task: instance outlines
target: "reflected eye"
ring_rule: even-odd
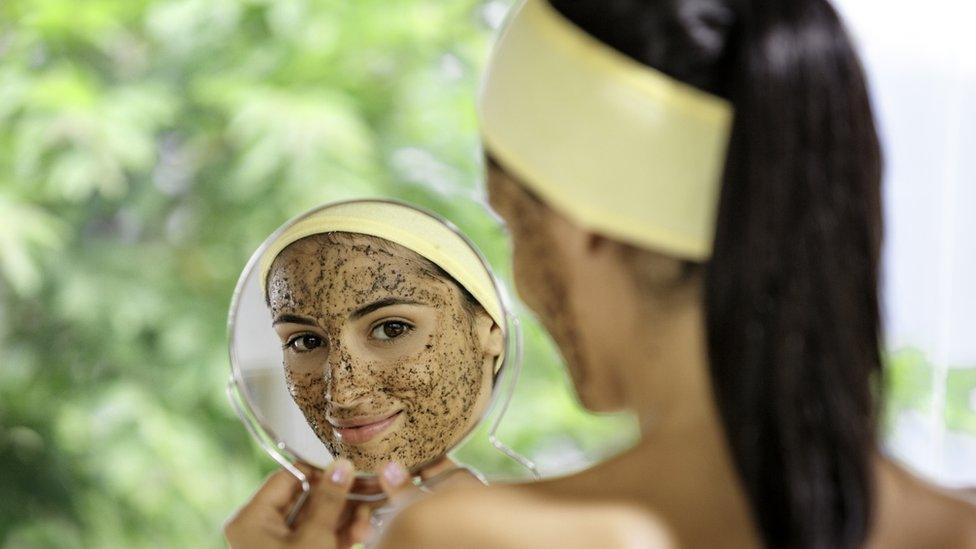
[[[286,347],[300,353],[309,352],[323,345],[323,339],[313,334],[300,334],[289,339],[285,346]]]
[[[385,341],[392,340],[408,332],[413,327],[405,322],[399,321],[388,321],[380,324],[373,328],[371,335],[374,339]]]

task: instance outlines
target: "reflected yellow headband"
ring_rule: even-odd
[[[283,231],[262,254],[259,264],[263,293],[267,294],[267,281],[273,261],[287,246],[301,239],[312,235],[333,232],[357,233],[381,238],[393,242],[413,251],[437,265],[469,292],[504,331],[506,327],[502,305],[489,273],[478,255],[459,234],[439,220],[410,206],[388,202],[363,200],[332,205],[300,220]]]
[[[521,181],[555,209],[593,231],[642,247],[656,249],[687,259],[704,260],[710,256],[719,191],[733,112],[729,102],[683,83],[635,61],[588,35],[553,9],[545,0],[528,0],[514,9],[495,45],[479,100],[481,128],[486,148]]]

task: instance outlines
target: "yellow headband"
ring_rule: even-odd
[[[262,290],[267,293],[267,281],[273,261],[287,246],[307,236],[332,232],[357,233],[381,238],[393,242],[413,251],[437,265],[469,292],[504,331],[506,327],[503,308],[489,272],[479,256],[463,238],[439,219],[404,204],[374,200],[361,200],[330,205],[298,221],[286,229],[267,247],[259,262]],[[500,356],[496,364],[496,372],[502,361]]]
[[[733,112],[729,102],[694,88],[623,55],[575,26],[543,0],[527,0],[511,14],[495,46],[479,100],[481,128],[486,147],[504,166],[554,208],[589,229],[642,247],[658,249],[687,259],[702,260],[710,257],[721,177]]]

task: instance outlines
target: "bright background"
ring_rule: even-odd
[[[976,255],[976,122],[976,32],[976,3],[959,0],[932,0],[923,6],[900,0],[836,0],[859,44],[870,82],[886,158],[885,201],[886,227],[884,291],[887,345],[890,350],[889,373],[891,378],[887,449],[924,475],[954,487],[976,487]]]
[[[274,465],[248,438],[222,394],[227,372],[225,317],[234,283],[250,252],[282,221],[323,201],[366,195],[392,196],[420,203],[452,218],[476,240],[504,276],[508,271],[505,233],[478,205],[480,177],[473,99],[491,30],[503,18],[508,2],[421,0],[3,0],[0,11],[0,547],[220,547],[220,524]],[[976,356],[972,353],[974,220],[973,147],[972,67],[950,41],[943,50],[918,48],[904,41],[925,39],[884,30],[892,3],[844,1],[864,44],[889,155],[887,281],[891,395],[886,431],[889,449],[935,479],[976,486]],[[530,318],[526,318],[526,371],[502,433],[505,440],[554,471],[576,466],[615,449],[630,433],[625,418],[593,418],[577,409],[551,343]],[[464,456],[494,470],[515,472],[486,448],[472,447]],[[918,22],[920,14],[905,10],[905,21]],[[943,28],[929,29],[948,42]]]

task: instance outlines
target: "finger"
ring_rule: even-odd
[[[352,523],[349,529],[349,536],[351,545],[356,543],[365,544],[371,533],[371,509],[365,505],[361,505],[356,509]]]
[[[317,474],[321,472],[321,470],[309,464],[302,462],[297,462],[293,465],[303,473],[310,482],[312,482]]]
[[[223,531],[226,539],[231,547],[254,547],[254,539],[266,539],[282,540],[291,534],[281,514],[277,509],[263,505],[254,505],[253,499],[238,510],[224,525]]]
[[[326,533],[333,534],[337,531],[341,517],[347,506],[347,501],[346,497],[353,482],[354,470],[352,463],[344,459],[340,459],[331,464],[317,479],[313,486],[306,508],[307,512],[296,527],[301,532],[302,536],[317,536]]]
[[[300,482],[289,472],[283,469],[280,469],[270,475],[262,486],[256,491],[248,506],[268,507],[276,509],[280,509],[289,504],[301,487]]]
[[[302,462],[295,462],[295,467],[301,471],[309,484],[310,490],[322,475],[323,474],[323,470],[309,464]]]
[[[353,507],[354,503],[350,502],[347,508],[349,511],[349,516],[341,525],[337,536],[339,548],[344,549],[354,547],[358,544],[364,544],[367,542],[372,530],[370,522],[371,518],[371,509],[369,505],[363,504]]]
[[[398,505],[406,502],[420,495],[419,489],[410,481],[410,474],[403,466],[396,462],[388,462],[379,470],[378,475],[379,482],[383,491],[387,496],[390,505]]]

